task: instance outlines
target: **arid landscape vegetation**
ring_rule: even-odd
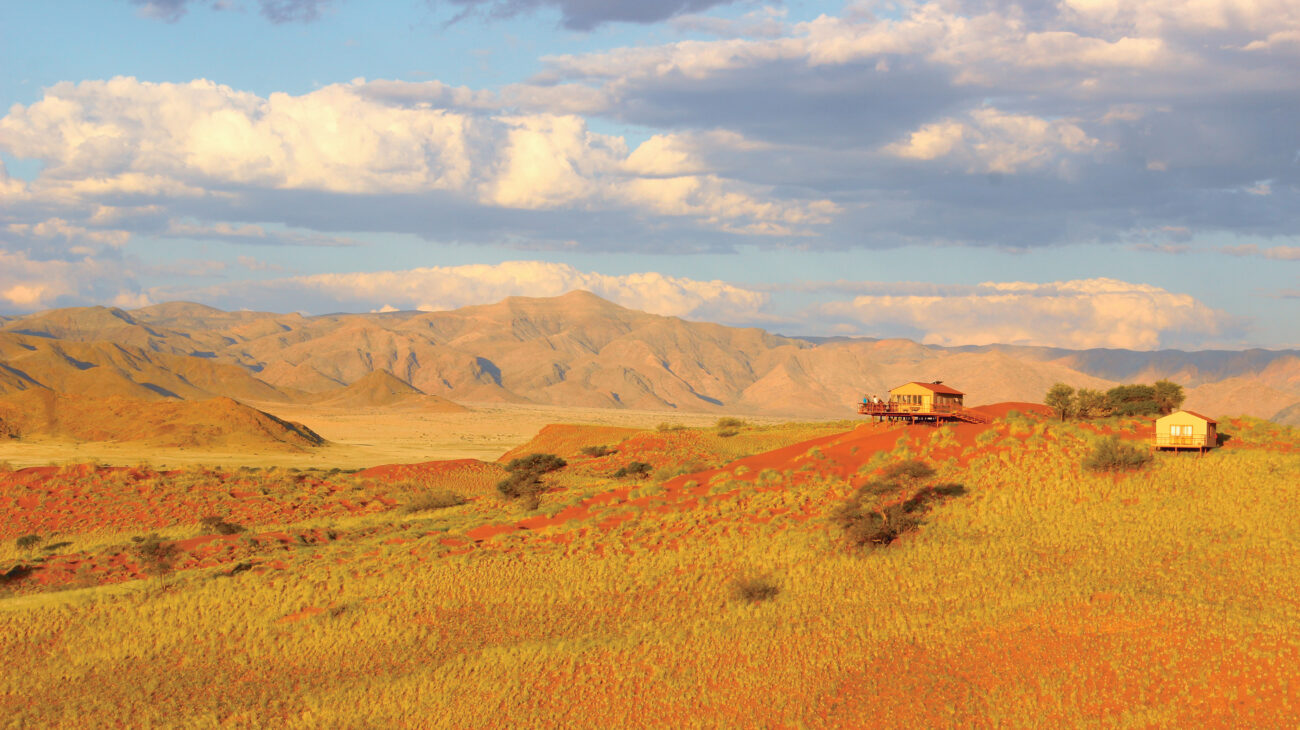
[[[1188,401],[1235,378],[1251,392],[1291,393],[1296,354],[1067,353],[1011,348],[930,348],[906,342],[813,342],[641,314],[582,294],[439,313],[306,317],[222,312],[190,305],[49,312],[5,322],[0,428],[0,648],[7,657],[0,711],[11,727],[157,726],[182,727],[769,727],[956,726],[1285,727],[1300,706],[1300,558],[1294,514],[1300,475],[1300,433],[1253,415],[1218,413],[1222,446],[1207,453],[1151,453],[1152,419],[1110,410],[1079,420],[1041,404],[1054,382],[1122,396],[1143,379],[1183,381]],[[856,399],[919,373],[961,384],[982,423],[904,425],[855,416]],[[1079,401],[1057,387],[1062,409]]]

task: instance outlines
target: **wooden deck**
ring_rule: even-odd
[[[910,423],[953,421],[971,423],[987,423],[990,419],[983,414],[955,405],[937,405],[927,408],[923,406],[901,403],[858,403],[858,414],[871,416],[876,419],[893,421],[904,420]]]

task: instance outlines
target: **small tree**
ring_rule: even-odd
[[[1081,387],[1075,394],[1074,410],[1077,417],[1086,419],[1104,417],[1110,414],[1110,408],[1106,395],[1100,391]]]
[[[1106,395],[1110,409],[1115,415],[1128,416],[1155,415],[1160,410],[1156,400],[1156,392],[1154,386],[1135,384],[1118,386],[1108,391]]]
[[[1164,379],[1155,382],[1153,386],[1154,394],[1154,400],[1162,415],[1167,415],[1180,407],[1185,397],[1182,386]]]
[[[1074,389],[1067,384],[1058,382],[1051,387],[1045,397],[1044,403],[1055,411],[1063,422],[1067,416],[1072,416]]]

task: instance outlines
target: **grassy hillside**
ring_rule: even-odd
[[[1300,440],[1295,431],[1248,419],[1222,422],[1228,445],[1206,456],[1161,454],[1140,471],[1093,473],[1079,466],[1102,436],[1140,439],[1147,433],[1138,422],[1112,421],[1082,426],[1013,413],[989,425],[900,428],[872,424],[831,432],[791,425],[775,445],[753,427],[633,433],[602,457],[577,456],[551,476],[539,511],[529,512],[494,493],[501,466],[468,461],[345,473],[279,471],[177,472],[76,467],[0,474],[0,508],[21,518],[1,525],[0,648],[13,668],[0,679],[0,714],[19,726],[156,725],[176,726],[703,727],[1286,726],[1300,707],[1300,524],[1294,512],[1300,483]],[[924,524],[884,547],[850,545],[837,515],[842,504],[891,466],[914,458],[938,470],[925,484],[960,486],[916,513]],[[614,479],[599,461],[634,454],[662,471],[648,477]],[[697,470],[672,476],[665,457],[698,451]],[[129,518],[125,504],[149,504]]]

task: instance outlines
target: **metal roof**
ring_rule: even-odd
[[[1182,410],[1171,413],[1166,416],[1160,417],[1162,418],[1174,415],[1178,413],[1186,413],[1212,424],[1217,424],[1217,420],[1193,411],[1182,409]]]

